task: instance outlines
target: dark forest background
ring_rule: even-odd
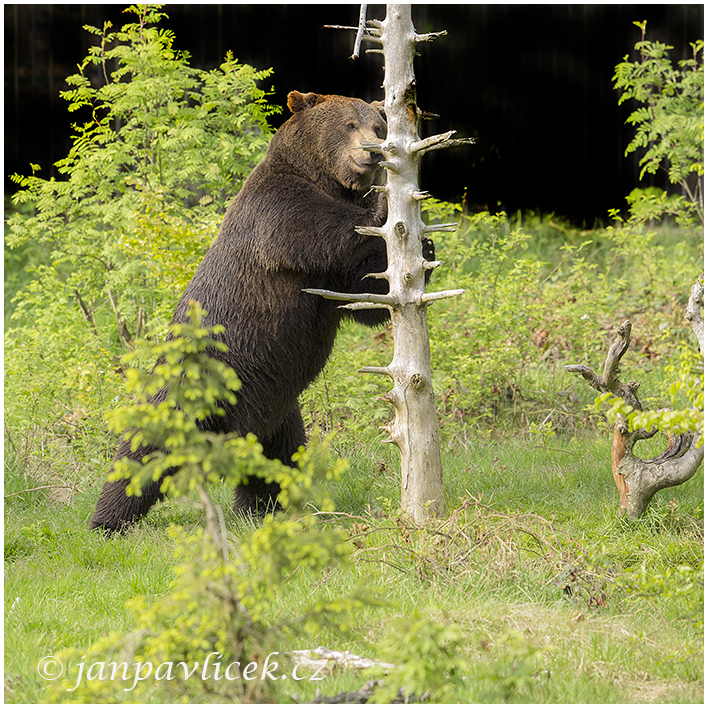
[[[478,140],[475,146],[429,154],[423,162],[422,187],[440,199],[459,200],[466,189],[470,208],[550,211],[587,227],[605,218],[609,208],[623,208],[625,196],[637,185],[638,168],[633,157],[623,157],[631,133],[625,122],[631,106],[619,107],[612,86],[613,70],[640,37],[633,20],[648,20],[648,37],[675,46],[674,60],[691,56],[689,42],[703,37],[703,5],[460,5],[420,4],[413,7],[414,24],[419,32],[447,30],[449,35],[433,43],[420,45],[416,68],[419,107],[441,116],[420,126],[422,136],[453,129]],[[176,33],[176,48],[189,51],[193,65],[207,69],[217,66],[227,50],[258,69],[274,67],[272,102],[282,105],[291,89],[356,96],[369,100],[382,98],[382,57],[370,53],[351,61],[354,32],[322,28],[327,24],[354,25],[357,21],[359,5],[176,5],[168,4],[166,25]],[[87,23],[100,28],[108,19],[116,28],[126,22],[122,5],[5,5],[5,192],[14,190],[6,176],[14,172],[28,174],[30,162],[41,165],[44,178],[52,174],[52,163],[67,154],[73,117],[58,95],[95,38],[81,29]],[[384,19],[385,5],[370,5],[368,17]],[[273,120],[275,128],[287,117],[285,113]],[[663,177],[655,182],[665,189]]]

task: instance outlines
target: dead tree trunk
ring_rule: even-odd
[[[670,435],[667,449],[659,456],[651,460],[643,460],[633,455],[633,447],[637,441],[650,438],[658,432],[658,428],[648,431],[642,429],[630,431],[627,418],[618,412],[615,419],[611,453],[612,473],[619,492],[620,506],[619,515],[625,514],[633,521],[644,513],[651,499],[658,490],[682,484],[693,476],[703,460],[703,447],[696,446],[700,433],[686,433],[676,436]],[[581,374],[591,387],[602,393],[609,392],[618,397],[635,410],[642,411],[642,406],[637,394],[639,383],[631,381],[625,384],[619,380],[620,361],[629,347],[632,324],[627,320],[618,330],[616,336],[609,349],[602,376],[596,375],[592,368],[585,365],[569,365],[564,367],[567,371]],[[692,289],[686,316],[699,339],[700,349],[703,353],[703,320],[699,311],[703,304],[703,275]]]
[[[342,306],[351,308],[388,307],[391,313],[394,353],[391,363],[386,367],[363,367],[360,372],[388,375],[395,383],[386,397],[395,407],[395,419],[384,427],[400,451],[402,468],[401,505],[414,521],[421,522],[443,513],[442,467],[437,413],[431,378],[429,341],[426,316],[428,303],[465,292],[461,290],[425,293],[425,273],[441,263],[426,261],[422,255],[422,238],[434,231],[455,230],[457,225],[424,225],[420,213],[420,201],[428,196],[418,189],[419,158],[429,150],[469,142],[450,140],[452,132],[421,140],[417,133],[420,114],[416,101],[413,60],[417,43],[431,40],[444,33],[417,35],[412,23],[410,5],[388,5],[384,22],[372,21],[362,39],[381,43],[383,56],[385,60],[385,110],[387,118],[387,139],[381,144],[365,144],[363,148],[383,155],[382,165],[387,171],[387,184],[382,188],[388,199],[388,218],[384,227],[360,229],[361,233],[386,239],[388,266],[386,272],[372,275],[388,279],[390,288],[387,296],[367,294],[357,296],[323,291],[314,291],[326,297],[358,302]]]

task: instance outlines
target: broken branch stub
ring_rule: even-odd
[[[612,472],[619,494],[619,513],[634,521],[644,513],[651,499],[658,490],[682,484],[692,477],[703,460],[703,446],[697,448],[699,433],[687,433],[676,436],[670,435],[667,449],[659,456],[650,460],[641,459],[633,454],[633,448],[637,441],[650,438],[659,430],[653,427],[651,431],[640,429],[630,431],[627,418],[619,412],[614,422],[613,439],[611,451]],[[637,394],[640,385],[636,382],[622,383],[619,378],[621,359],[629,348],[632,324],[626,320],[618,329],[615,337],[609,348],[602,375],[598,376],[592,368],[585,365],[568,365],[563,368],[570,372],[581,374],[590,386],[601,393],[611,393],[621,399],[635,410],[642,411],[642,405]]]

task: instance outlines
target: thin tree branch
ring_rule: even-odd
[[[91,325],[94,333],[98,336],[97,326],[94,317],[93,313],[89,310],[82,298],[78,290],[79,289],[74,289],[75,296],[83,316],[87,323]]]
[[[642,411],[642,405],[637,395],[638,383],[632,382],[625,384],[619,380],[620,366],[620,361],[629,347],[632,324],[627,319],[617,330],[616,337],[609,348],[604,367],[603,374],[599,377],[592,368],[586,365],[567,365],[563,367],[567,371],[581,374],[591,387],[602,393],[609,392],[622,399],[636,410]]]
[[[353,53],[350,58],[355,59],[359,58],[360,47],[366,24],[367,4],[360,4],[360,11],[358,27],[354,45]]]

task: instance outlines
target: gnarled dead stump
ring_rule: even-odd
[[[619,492],[620,504],[619,515],[626,514],[632,521],[644,513],[650,500],[658,490],[682,484],[692,477],[703,461],[703,446],[698,448],[696,444],[700,436],[698,432],[682,434],[678,436],[670,435],[667,449],[659,456],[650,460],[643,460],[633,455],[633,447],[638,440],[651,438],[659,431],[655,427],[652,431],[640,430],[630,431],[627,419],[620,412],[615,419],[611,457],[613,477]],[[639,383],[631,381],[626,384],[619,380],[620,361],[630,345],[631,321],[626,321],[618,328],[616,336],[609,348],[602,375],[598,376],[591,367],[584,365],[567,365],[563,369],[581,374],[591,387],[602,393],[610,392],[635,410],[642,411],[642,405],[637,395]],[[703,354],[703,320],[700,310],[703,305],[703,274],[692,289],[686,315],[699,341],[700,350]]]

